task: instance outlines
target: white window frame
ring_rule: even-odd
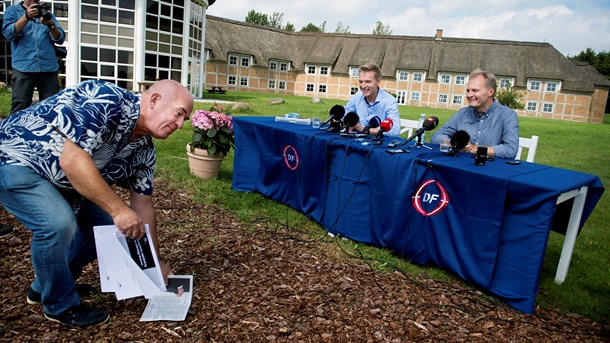
[[[553,103],[543,103],[542,112],[545,113],[553,113],[554,105]]]
[[[240,60],[240,66],[243,67],[250,67],[251,63],[251,57],[241,57]]]
[[[397,75],[397,79],[400,81],[408,81],[409,79],[409,72],[407,71],[398,71]]]
[[[423,82],[424,76],[423,72],[413,72],[413,81],[416,82]]]
[[[398,92],[397,90],[397,102],[400,104],[405,104],[406,99],[407,95],[407,92],[403,90],[399,90]]]
[[[313,83],[309,83],[307,84],[306,85],[306,92],[313,92],[315,88],[315,85]]]
[[[316,66],[314,65],[307,65],[307,74],[315,74],[316,72]]]
[[[285,81],[282,80],[278,82],[278,89],[283,90],[287,89],[286,88],[286,81]]]
[[[350,67],[349,69],[350,77],[359,77],[359,68],[357,67]]]
[[[504,78],[500,78],[499,81],[500,81],[498,86],[499,86],[500,89],[509,89],[513,84],[512,79]]]
[[[276,86],[275,80],[271,79],[269,80],[268,81],[268,88],[271,89],[275,89],[275,84]]]
[[[454,95],[452,100],[452,104],[459,104],[459,105],[463,104],[463,95]]]
[[[229,65],[237,66],[238,64],[238,57],[234,55],[229,55]]]
[[[410,101],[412,101],[419,102],[421,98],[421,93],[418,91],[413,91],[411,92]]]
[[[555,93],[559,91],[559,82],[553,81],[548,81],[547,83],[546,81],[545,90],[546,92],[550,92]]]
[[[440,79],[440,83],[445,84],[450,84],[451,82],[451,75],[447,74],[440,74],[439,79]]]
[[[275,61],[270,61],[269,68],[271,70],[277,70],[277,62]]]
[[[280,71],[284,71],[284,72],[289,70],[289,66],[288,63],[284,62],[283,62],[281,63],[280,64]]]
[[[236,82],[236,76],[232,75],[229,75],[228,78],[228,85],[234,85],[238,84]]]
[[[535,112],[538,110],[538,103],[533,101],[528,101],[526,105],[526,111],[530,111]]]
[[[242,76],[241,78],[240,76],[240,86],[247,87],[249,82],[249,81],[248,77],[246,77]]]
[[[350,95],[353,95],[357,93],[359,89],[357,86],[352,86],[350,89]]]
[[[330,72],[330,68],[327,66],[321,66],[319,67],[320,75],[328,75]]]
[[[448,95],[446,94],[439,94],[437,99],[437,103],[441,103],[444,104],[448,103]]]
[[[458,85],[465,85],[466,83],[466,75],[456,75],[455,78],[455,84]]]
[[[327,91],[327,85],[325,84],[322,84],[318,85],[318,92],[321,93],[326,93]]]
[[[528,87],[527,87],[529,91],[539,91],[541,90],[542,82],[539,80],[528,80]],[[534,88],[534,86],[535,85],[538,87]]]

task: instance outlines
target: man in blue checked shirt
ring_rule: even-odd
[[[43,100],[59,92],[58,75],[59,65],[55,53],[54,44],[62,45],[66,35],[53,14],[49,11],[44,17],[40,7],[39,0],[24,0],[23,2],[8,7],[4,14],[2,32],[6,39],[11,42],[12,64],[12,93],[11,114],[31,106],[34,88],[38,89],[39,99]]]

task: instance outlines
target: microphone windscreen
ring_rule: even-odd
[[[343,119],[344,127],[352,127],[356,125],[359,121],[359,116],[354,112],[348,112]]]
[[[380,118],[376,116],[375,116],[370,119],[368,125],[367,123],[367,127],[374,128],[376,128],[380,126],[381,122]]]
[[[391,130],[393,126],[393,122],[392,120],[388,118],[389,119],[384,120],[380,125],[384,132],[390,131]]]
[[[332,106],[329,112],[332,116],[334,120],[341,120],[345,114],[345,110],[343,106],[339,105],[336,105]]]
[[[452,147],[456,150],[459,150],[464,148],[468,144],[470,140],[470,136],[469,135],[466,131],[462,130],[458,130],[451,138],[450,143]]]
[[[428,117],[423,123],[422,127],[423,127],[425,131],[429,131],[434,129],[438,126],[439,120],[437,117],[431,116],[433,117]]]

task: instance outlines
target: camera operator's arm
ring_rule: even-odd
[[[61,35],[61,32],[58,27],[55,23],[52,17],[51,19],[47,20],[41,20],[41,22],[49,27],[51,35],[54,41],[58,41]]]

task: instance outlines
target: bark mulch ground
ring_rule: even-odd
[[[212,206],[193,203],[188,195],[160,183],[155,187],[162,257],[170,262],[176,274],[194,274],[194,298],[186,320],[179,322],[138,322],[148,300],[141,297],[117,302],[113,294],[97,293],[82,300],[110,311],[112,318],[107,324],[81,330],[46,321],[40,305],[28,305],[25,300],[27,289],[33,277],[29,248],[30,232],[21,225],[16,233],[0,240],[0,341],[23,342],[155,342],[399,342],[609,342],[608,327],[578,315],[567,315],[540,309],[533,315],[523,314],[455,282],[436,281],[422,276],[415,277],[397,272],[374,271],[365,260],[349,258],[339,247],[346,242],[328,237],[310,241],[298,238],[298,230],[275,227],[257,218],[248,226],[241,225],[232,215]],[[97,267],[95,263],[87,269],[79,282],[91,283],[99,290]],[[0,208],[0,222],[19,224]]]

